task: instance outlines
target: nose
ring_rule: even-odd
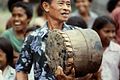
[[[15,15],[14,20],[19,20],[19,18],[20,17],[16,16]]]

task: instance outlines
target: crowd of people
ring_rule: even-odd
[[[33,10],[33,5],[31,0],[8,0],[8,8],[11,14],[11,15],[5,26],[6,30],[1,34],[0,35],[0,79],[5,80],[120,80],[120,0],[109,0],[106,7],[109,13],[106,13],[106,15],[99,16],[94,12],[90,9],[93,0],[40,0],[38,3],[37,10]],[[58,66],[55,75],[52,71],[48,64],[47,58],[45,52],[45,46],[47,46],[45,43],[47,39],[49,30],[58,29],[64,31],[77,29],[75,28],[87,29],[91,29],[97,32],[101,40],[104,51],[103,50],[103,55],[101,65],[97,73],[90,73],[82,77],[78,78],[72,77],[74,76],[69,76],[64,73],[64,71],[61,66]],[[28,25],[32,19],[34,12],[32,11],[36,11],[37,15],[36,19],[32,25]],[[73,13],[72,10],[71,5],[71,1],[74,2],[76,10]]]

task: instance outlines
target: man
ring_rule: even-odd
[[[25,42],[24,42],[20,57],[16,65],[16,69],[17,73],[16,76],[17,80],[26,80],[28,79],[27,74],[28,73],[29,73],[33,63],[34,67],[34,76],[35,80],[56,80],[56,78],[51,70],[47,64],[47,59],[45,55],[45,42],[47,38],[47,35],[49,30],[58,29],[65,31],[66,30],[70,30],[74,28],[67,25],[64,23],[69,17],[69,15],[71,11],[71,1],[69,0],[41,0],[41,6],[45,12],[45,13],[47,16],[48,21],[42,28],[35,31],[25,39]],[[60,69],[63,70],[60,67],[59,70],[56,72],[60,73],[58,72],[62,73],[63,72],[59,71]]]

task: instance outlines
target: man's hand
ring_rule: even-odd
[[[28,74],[25,73],[21,71],[20,72],[16,72],[16,80],[28,80]]]
[[[58,66],[56,72],[55,71],[55,75],[57,79],[58,80],[74,80],[75,78],[70,76],[66,76],[63,71],[62,67]]]

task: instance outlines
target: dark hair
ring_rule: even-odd
[[[33,10],[31,4],[26,2],[18,1],[20,2],[16,2],[16,3],[12,5],[11,9],[12,11],[14,7],[22,7],[26,12],[28,19],[32,18],[33,14]]]
[[[110,23],[116,26],[115,23],[111,17],[107,16],[101,16],[96,18],[94,24],[93,22],[93,26],[92,29],[96,31],[102,29],[105,25]]]
[[[87,1],[92,2],[94,0],[89,0]],[[75,4],[77,1],[78,0],[74,0]]]
[[[66,24],[71,25],[77,26],[83,28],[83,29],[87,28],[87,24],[86,23],[83,19],[82,17],[74,16],[72,17],[71,17],[67,20]]]
[[[36,12],[37,12],[37,16],[43,16],[44,12],[44,11],[41,6],[41,5],[40,3],[37,7]]]
[[[11,44],[8,40],[3,37],[0,37],[0,49],[4,52],[5,52],[7,60],[7,63],[11,66],[13,66],[13,48]]]
[[[109,0],[107,4],[107,8],[108,12],[112,12],[116,6],[117,4],[120,0]]]
[[[11,13],[12,12],[11,8],[13,4],[19,1],[24,1],[22,0],[8,0],[7,7],[8,5],[8,9]]]

